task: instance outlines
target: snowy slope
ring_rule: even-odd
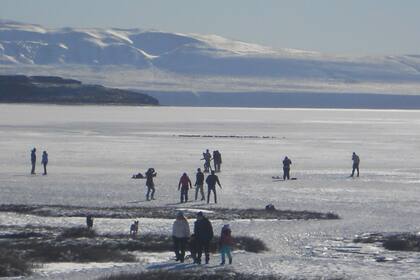
[[[289,49],[277,49],[228,39],[215,35],[184,34],[155,31],[147,31],[139,29],[69,28],[53,29],[31,24],[26,24],[2,20],[0,24],[0,64],[23,65],[56,65],[60,66],[71,65],[96,66],[128,66],[144,69],[157,69],[185,75],[186,74],[217,76],[228,75],[232,76],[335,80],[351,82],[379,81],[396,82],[407,81],[420,82],[420,57],[415,55],[370,57],[348,57],[325,55],[314,52]]]

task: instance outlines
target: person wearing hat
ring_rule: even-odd
[[[194,233],[197,240],[197,257],[195,263],[201,264],[201,258],[204,250],[205,256],[205,263],[208,264],[210,257],[209,251],[210,243],[214,235],[212,225],[210,221],[205,217],[201,211],[197,213],[197,219],[194,224]]]
[[[180,203],[187,202],[188,200],[188,192],[191,187],[192,189],[192,184],[190,179],[187,174],[188,173],[183,173],[179,181],[178,190],[178,191],[181,190]]]
[[[182,264],[184,261],[185,255],[185,251],[188,239],[190,235],[190,231],[189,224],[182,211],[179,211],[176,216],[176,219],[173,224],[172,230],[172,234],[174,245],[174,250],[176,257],[176,261],[180,261]]]
[[[232,264],[232,257],[231,253],[233,244],[233,239],[231,235],[231,230],[229,224],[225,224],[222,228],[219,242],[219,246],[221,255],[221,265],[225,265],[225,255],[227,255],[229,260],[229,264]]]
[[[198,168],[197,170],[196,177],[196,181],[194,185],[196,187],[195,192],[195,200],[197,200],[198,196],[198,192],[202,193],[201,194],[201,201],[203,201],[205,200],[204,187],[204,174],[201,170],[201,168]]]

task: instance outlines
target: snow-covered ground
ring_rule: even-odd
[[[220,178],[223,189],[218,191],[220,207],[261,208],[271,202],[279,209],[333,211],[341,216],[342,220],[306,221],[214,221],[215,230],[219,231],[222,223],[230,223],[234,234],[255,236],[265,241],[271,250],[263,254],[237,252],[234,256],[234,268],[257,273],[273,273],[292,276],[343,276],[355,279],[418,279],[420,272],[420,253],[387,252],[372,244],[354,244],[350,241],[356,234],[379,231],[419,231],[420,189],[420,111],[318,110],[295,109],[161,108],[135,107],[16,105],[0,105],[0,204],[49,204],[95,206],[178,206],[179,194],[176,189],[179,177],[184,171],[194,177],[194,170],[202,165],[201,154],[205,148],[221,150],[223,162]],[[168,260],[172,254],[147,254],[138,257],[142,260],[139,264],[46,265],[31,278],[74,279],[90,278],[107,273],[122,271],[138,271],[151,264],[155,267]],[[32,225],[72,226],[85,223],[82,218],[53,218],[1,213],[0,225]],[[156,180],[156,201],[146,202],[144,198],[144,180],[130,180],[132,174],[145,171],[149,167],[154,167],[158,173]],[[36,176],[30,176],[29,154],[32,147],[37,147],[39,160],[44,149],[48,151],[50,159],[48,176],[41,176],[41,167],[38,163]],[[131,220],[96,219],[95,226],[99,232],[123,232],[128,229]],[[173,217],[163,220],[141,219],[139,231],[169,233]],[[287,154],[293,162],[291,175],[299,180],[287,182],[273,182],[271,176],[281,173],[281,160]],[[351,170],[351,154],[354,150],[361,158],[361,177],[356,179],[347,178]],[[256,137],[185,137],[181,135],[252,136]],[[182,208],[206,208],[206,204],[191,202]],[[376,257],[386,257],[388,262],[377,262]],[[217,264],[220,260],[214,255],[211,264]]]

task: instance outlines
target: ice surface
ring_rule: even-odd
[[[216,233],[224,223],[230,223],[234,235],[248,235],[261,238],[271,249],[265,254],[235,253],[235,269],[260,273],[275,273],[291,276],[344,276],[354,279],[416,279],[420,273],[420,254],[385,251],[374,244],[355,244],[351,242],[355,235],[367,232],[380,232],[419,231],[420,133],[420,111],[265,109],[174,108],[18,105],[0,105],[0,204],[53,204],[95,206],[167,206],[194,209],[207,209],[206,203],[194,202],[179,206],[178,179],[186,171],[192,178],[197,167],[202,167],[201,154],[206,148],[221,151],[223,159],[222,171],[219,175],[223,188],[218,190],[220,207],[261,208],[272,202],[278,209],[329,211],[337,212],[343,219],[330,221],[214,221]],[[139,271],[147,266],[147,255],[142,263],[104,268],[75,266],[73,270],[47,268],[31,278],[79,279],[120,271]],[[34,225],[71,226],[85,223],[83,218],[47,218],[3,213],[0,217],[0,225]],[[146,203],[144,180],[131,180],[131,174],[144,171],[153,166],[158,172],[156,179],[156,201]],[[43,149],[48,151],[50,159],[48,176],[42,176],[39,161],[36,176],[29,176],[30,167],[29,156],[31,147],[37,147],[39,160]],[[100,232],[126,232],[132,220],[116,219],[97,219],[95,224]],[[173,217],[160,220],[141,219],[140,232],[169,232]],[[280,161],[286,155],[292,159],[292,176],[299,180],[287,182],[273,182],[271,176],[281,174]],[[354,150],[361,158],[361,178],[348,179],[351,169],[351,154]],[[257,138],[234,138],[178,137],[187,134],[204,135],[262,136]],[[168,256],[151,256],[154,260],[169,261]],[[217,255],[211,259],[214,264],[220,262]]]

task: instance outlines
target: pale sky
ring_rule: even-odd
[[[48,27],[114,27],[156,29],[170,32],[216,34],[233,39],[280,48],[293,48],[340,54],[420,54],[420,1],[416,0],[256,0],[148,0],[64,0],[0,0],[0,18],[44,25]]]

